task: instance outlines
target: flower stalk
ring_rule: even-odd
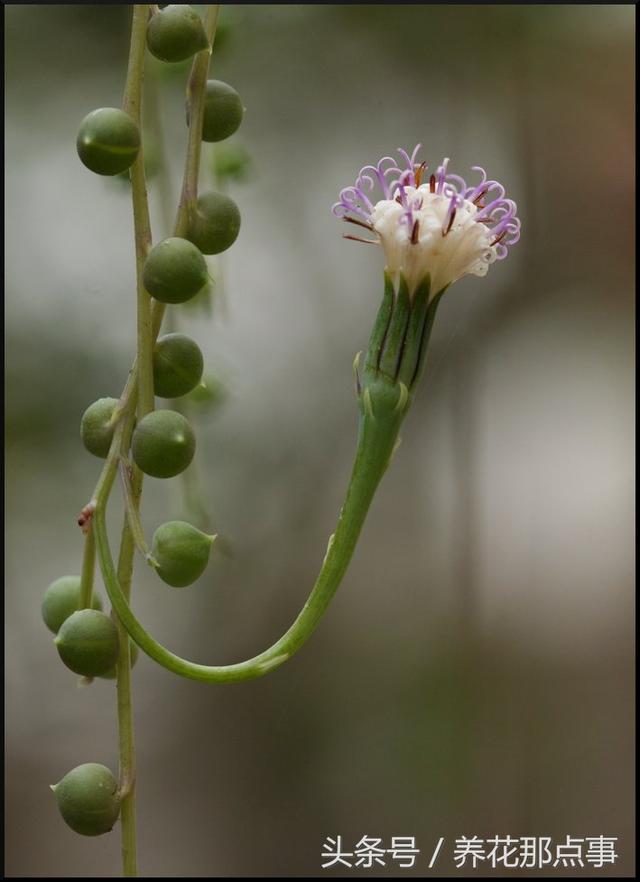
[[[169,671],[190,679],[222,683],[253,679],[274,670],[290,658],[311,636],[336,592],[351,560],[372,499],[393,455],[402,423],[411,404],[424,361],[428,340],[439,298],[435,298],[428,303],[429,283],[427,278],[412,301],[408,298],[406,280],[401,279],[396,292],[391,276],[386,274],[383,299],[369,343],[359,394],[359,431],[353,470],[335,532],[331,535],[318,578],[302,610],[292,625],[278,641],[257,656],[236,664],[217,666],[197,664],[174,654],[151,636],[132,612],[113,565],[106,529],[104,505],[97,508],[94,518],[98,553],[109,598],[128,633],[144,652]]]

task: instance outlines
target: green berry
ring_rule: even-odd
[[[116,425],[112,421],[113,414],[118,403],[117,399],[107,397],[99,399],[89,406],[85,411],[81,420],[81,438],[86,449],[95,456],[102,458],[106,458],[108,454]]]
[[[189,393],[197,386],[201,379],[204,365],[202,352],[194,340],[184,334],[172,333],[159,338],[155,345],[153,356],[153,372],[155,395],[164,398],[177,398]]]
[[[232,199],[225,195],[217,192],[210,192],[200,197],[197,202],[197,207],[190,212],[187,237],[205,254],[217,254],[226,250],[236,241],[240,228],[240,213],[236,204]]]
[[[120,813],[120,798],[118,792],[118,783],[110,770],[103,765],[95,763],[87,763],[78,766],[66,774],[58,784],[51,786],[63,818],[69,827],[79,834],[87,836],[96,836],[109,832],[113,827]]]
[[[130,663],[132,669],[135,665],[139,655],[139,650],[137,644],[130,640],[129,642],[130,648]],[[102,679],[114,680],[116,676],[116,665],[106,673],[100,675],[101,680]]]
[[[145,474],[159,478],[170,478],[182,472],[190,464],[195,452],[195,436],[189,423],[182,414],[169,410],[159,410],[147,414],[138,424],[133,434],[131,448],[134,461]]]
[[[42,617],[47,627],[56,635],[65,620],[80,607],[80,588],[81,580],[79,576],[63,576],[52,582],[46,590],[42,604]],[[99,596],[94,592],[92,596],[92,609],[102,610],[102,602]]]
[[[208,48],[209,44],[201,18],[190,5],[166,5],[166,7],[152,16],[147,29],[147,46],[150,52],[157,58],[166,62],[178,62],[186,60],[199,51]]]
[[[63,623],[54,641],[61,659],[68,668],[78,674],[88,677],[100,676],[112,669],[117,659],[119,646],[117,629],[111,618],[102,612],[91,609],[84,609],[73,613]]]
[[[188,401],[203,410],[213,410],[223,403],[227,393],[225,387],[216,377],[211,374],[207,374],[195,388],[188,394]]]
[[[209,560],[210,552],[215,536],[209,536],[186,522],[172,521],[162,525],[155,531],[152,542],[152,553],[159,565],[157,572],[162,580],[173,587],[184,587],[191,584],[199,578],[205,570]]]
[[[125,112],[116,108],[100,108],[88,114],[81,123],[76,142],[78,155],[85,166],[95,173],[102,175],[117,175],[127,170],[135,161],[139,152],[141,142],[139,129],[133,119]]]
[[[200,250],[190,240],[174,237],[164,240],[154,247],[148,255],[143,271],[143,282],[148,293],[161,302],[172,304],[184,303],[192,298],[206,285],[209,276],[206,262]]]
[[[250,171],[251,161],[249,153],[242,145],[235,143],[225,143],[217,146],[211,160],[213,172],[216,178],[221,181],[235,181],[240,182],[246,179]]]
[[[208,80],[206,86],[202,139],[206,142],[216,142],[224,140],[232,135],[239,127],[242,121],[244,109],[240,96],[233,87],[219,80]]]

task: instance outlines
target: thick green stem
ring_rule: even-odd
[[[305,605],[293,624],[281,638],[267,650],[244,662],[225,666],[207,666],[188,661],[172,653],[150,636],[132,612],[115,572],[106,532],[104,507],[99,506],[94,516],[98,552],[108,594],[121,622],[141,649],[162,666],[183,677],[208,682],[230,682],[255,678],[273,670],[292,656],[312,634],[340,584],[351,558],[373,496],[392,455],[404,411],[388,414],[376,414],[376,397],[372,414],[362,411],[357,452],[350,483],[335,532],[331,537],[318,579]]]
[[[145,630],[132,611],[115,572],[106,530],[105,509],[109,486],[96,508],[94,522],[98,554],[107,591],[121,621],[134,641],[160,665],[181,676],[207,682],[229,682],[255,678],[275,669],[292,656],[312,634],[340,584],[352,556],[373,496],[394,452],[401,424],[412,402],[439,297],[427,304],[429,289],[428,278],[412,298],[407,295],[404,279],[400,278],[397,293],[388,275],[385,280],[385,293],[369,344],[362,385],[358,382],[360,413],[360,424],[356,456],[350,482],[335,533],[331,536],[321,570],[311,594],[297,618],[283,636],[267,650],[244,662],[223,666],[212,666],[197,664],[177,656],[160,644]],[[407,385],[400,377],[414,377],[414,381]]]

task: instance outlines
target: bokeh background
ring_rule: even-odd
[[[366,343],[381,293],[382,254],[343,240],[330,206],[363,164],[419,141],[430,164],[449,155],[458,174],[479,163],[502,182],[521,209],[523,240],[484,279],[466,278],[447,294],[436,321],[425,379],[403,430],[403,444],[375,499],[352,565],[325,619],[309,644],[276,674],[226,688],[180,680],[142,656],[135,671],[141,873],[160,876],[320,875],[322,842],[339,833],[350,847],[363,837],[415,836],[421,853],[414,870],[376,869],[406,875],[468,875],[451,861],[455,837],[617,835],[619,859],[614,867],[554,870],[556,874],[633,875],[633,475],[634,9],[630,6],[385,6],[280,5],[224,7],[211,73],[237,87],[248,110],[235,141],[252,159],[246,180],[229,185],[244,217],[238,243],[211,268],[218,281],[210,311],[183,309],[173,320],[196,338],[228,393],[223,406],[192,412],[199,448],[190,481],[224,541],[196,587],[172,591],[139,563],[134,586],[134,607],[153,634],[181,654],[209,664],[241,660],[273,642],[296,615],[313,583],[341,503],[354,447],[357,417],[350,364]],[[74,518],[89,496],[101,464],[82,449],[77,429],[83,409],[97,397],[120,394],[135,347],[132,224],[127,181],[94,177],[76,159],[75,136],[80,119],[94,107],[119,105],[125,76],[130,12],[126,5],[7,5],[6,22],[6,759],[7,875],[113,875],[119,873],[119,833],[87,841],[63,824],[47,786],[82,761],[117,766],[114,685],[103,680],[83,689],[61,664],[39,614],[46,584],[62,574],[80,572],[81,540]],[[148,152],[157,151],[157,120],[164,130],[170,178],[149,177],[154,238],[168,236],[173,208],[163,204],[162,185],[175,206],[185,145],[184,96],[187,68],[149,64],[148,82],[157,103]],[[161,521],[188,516],[181,481],[147,480],[143,520],[149,535]],[[122,504],[116,487],[110,509],[112,541],[117,542]],[[426,866],[439,836],[446,841],[435,869]],[[211,152],[204,157],[201,187],[210,187]]]

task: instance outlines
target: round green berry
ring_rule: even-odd
[[[80,592],[81,578],[77,576],[63,576],[53,581],[46,590],[42,604],[42,616],[46,625],[54,634],[58,632],[63,623],[69,616],[80,608]],[[92,596],[92,609],[102,610],[102,602],[99,596],[94,592]]]
[[[218,144],[212,159],[212,168],[217,179],[221,181],[243,181],[248,177],[251,167],[251,158],[246,148],[236,142]]]
[[[134,461],[145,474],[159,478],[170,478],[182,472],[190,464],[195,452],[195,436],[189,422],[182,414],[168,410],[159,410],[147,414],[138,424],[133,434],[131,448]]]
[[[201,196],[197,202],[197,207],[190,212],[187,236],[204,254],[217,254],[226,250],[236,241],[240,228],[240,212],[235,202],[226,195],[216,192],[211,192]]]
[[[86,449],[95,456],[102,458],[107,458],[116,425],[112,421],[114,411],[118,403],[118,399],[106,397],[97,400],[85,410],[81,420],[81,438]]]
[[[139,652],[137,644],[131,640],[129,641],[130,651],[130,665],[132,669],[138,660]],[[116,678],[116,666],[114,665],[112,669],[105,673],[100,675],[100,679],[105,679],[112,680]]]
[[[222,81],[216,80],[208,80],[206,86],[202,139],[206,142],[218,142],[230,137],[239,127],[242,121],[244,109],[240,96],[233,87]]]
[[[200,577],[206,568],[215,536],[208,535],[188,523],[180,521],[171,521],[162,525],[155,531],[152,542],[152,553],[159,565],[157,573],[164,582],[173,587],[184,587],[190,585]]]
[[[57,801],[60,812],[67,825],[77,833],[87,836],[96,836],[109,832],[113,827],[120,813],[120,799],[118,791],[118,783],[110,770],[103,765],[95,763],[87,763],[78,766],[66,774],[58,784],[51,786]]]
[[[159,338],[155,345],[153,355],[153,372],[155,395],[164,398],[178,398],[191,392],[198,384],[202,377],[204,363],[202,353],[195,341],[186,335],[177,333],[171,333]]]
[[[228,392],[221,381],[211,374],[206,374],[201,381],[189,394],[187,400],[202,410],[212,410],[220,406],[224,401]]]
[[[139,129],[133,119],[125,112],[116,108],[100,108],[88,114],[81,123],[76,142],[78,155],[85,166],[95,173],[102,175],[117,175],[127,170],[137,158],[141,142]]]
[[[117,629],[110,617],[99,611],[91,609],[84,609],[75,612],[64,621],[54,641],[61,659],[68,668],[78,674],[88,677],[100,676],[110,671],[117,660],[119,645]]]
[[[184,303],[196,295],[208,282],[208,271],[206,262],[201,252],[192,242],[181,238],[173,237],[164,240],[154,247],[148,255],[143,271],[143,280],[145,288],[150,295],[164,303],[175,304]]]
[[[207,48],[209,44],[201,18],[190,5],[183,5],[173,4],[166,7],[152,16],[147,28],[147,45],[150,52],[157,58],[166,62],[179,62],[188,59],[197,52]]]

